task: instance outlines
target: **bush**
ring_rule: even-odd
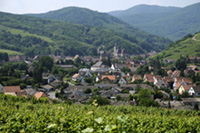
[[[84,93],[89,94],[93,91],[89,88],[87,88],[84,92]]]

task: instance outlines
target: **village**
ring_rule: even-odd
[[[28,80],[34,72],[34,62],[38,61],[42,56],[38,55],[31,59],[27,59],[22,56],[14,56],[9,58],[9,62],[25,62],[28,67],[26,73],[20,77],[23,82],[19,84],[11,85],[6,85],[0,84],[0,92],[10,95],[17,96],[23,96],[29,98],[34,97],[38,100],[41,98],[46,98],[52,100],[63,102],[67,100],[77,104],[87,104],[95,98],[100,97],[105,101],[108,100],[109,102],[102,103],[103,106],[106,103],[117,106],[122,105],[142,105],[137,96],[140,92],[141,89],[145,89],[148,93],[149,99],[145,100],[152,100],[158,104],[152,104],[166,108],[185,109],[193,109],[194,106],[200,104],[200,87],[198,82],[194,81],[195,77],[198,78],[199,72],[198,63],[200,62],[200,58],[196,57],[188,57],[186,60],[190,62],[184,69],[178,70],[177,66],[169,67],[165,66],[175,64],[175,60],[170,58],[161,62],[162,65],[158,65],[155,60],[153,63],[149,58],[156,54],[156,52],[152,52],[147,54],[134,56],[127,55],[124,53],[125,49],[119,49],[115,43],[113,53],[97,49],[99,55],[98,57],[86,56],[81,56],[77,55],[72,57],[61,55],[58,56],[52,55],[47,56],[53,60],[56,67],[55,71],[53,72],[48,71],[42,72],[41,82],[32,85]],[[73,71],[66,75],[60,77],[57,75],[62,75],[62,71],[56,72],[57,69],[69,71]],[[151,106],[150,102],[147,106]],[[76,64],[71,62],[77,62]]]

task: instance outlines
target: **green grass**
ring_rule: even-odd
[[[3,53],[8,53],[8,55],[22,55],[24,54],[16,51],[3,49],[0,49],[0,52]]]
[[[10,28],[0,25],[0,29],[3,30],[9,31],[13,34],[18,35],[19,34],[23,37],[27,36],[31,36],[39,38],[50,43],[51,43],[55,42],[49,38],[45,36],[41,36],[34,34],[32,34],[26,31],[12,28]]]
[[[200,34],[198,34],[195,38],[198,40],[200,40]]]
[[[41,39],[50,43],[54,43],[52,42],[54,41],[49,38],[45,36],[39,36],[35,34],[32,34],[26,31],[15,29],[10,29],[7,31],[9,31],[13,34],[17,34],[15,35],[19,34],[23,37],[28,36],[33,36],[38,38],[42,38]]]

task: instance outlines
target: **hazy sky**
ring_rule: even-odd
[[[107,12],[117,10],[122,10],[127,9],[133,6],[140,4],[160,5],[163,6],[171,6],[184,7],[188,5],[200,2],[200,0],[0,0],[0,11],[14,13],[20,14],[27,13],[42,13],[47,12],[51,10],[56,10],[64,7],[73,6],[83,7],[87,8],[101,12]]]

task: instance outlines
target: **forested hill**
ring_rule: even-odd
[[[72,7],[69,7],[54,11],[42,14],[30,14],[28,15],[42,18],[58,20],[81,24],[94,27],[99,27],[113,30],[114,31],[121,33],[126,34],[130,37],[136,38],[139,42],[140,41],[146,42],[146,44],[141,46],[142,47],[146,47],[144,46],[150,44],[148,45],[155,47],[159,46],[161,49],[165,48],[170,41],[169,39],[163,38],[153,35],[150,34],[140,30],[139,29],[134,27],[127,23],[126,23],[119,19],[108,14],[90,10],[85,8]]]
[[[180,39],[186,35],[191,33],[192,34],[196,33],[196,32],[200,31],[200,13],[199,15],[200,9],[200,3],[198,3],[182,8],[170,7],[166,7],[147,5],[143,5],[135,6],[129,9],[122,11],[116,11],[108,13],[134,26],[142,29],[147,32],[157,35],[170,38],[170,39],[175,41]]]
[[[163,59],[172,58],[176,60],[180,58],[180,56],[188,57],[186,56],[193,57],[200,57],[200,33],[196,33],[198,34],[192,35],[191,34],[186,36],[180,40],[175,42],[176,43],[173,43],[166,49],[155,56],[155,58],[158,57],[161,59]]]
[[[69,22],[58,21],[32,17],[27,16],[17,15],[0,12],[0,49],[7,49],[17,51],[21,53],[25,53],[25,55],[29,56],[33,56],[37,54],[58,54],[62,53],[66,55],[72,55],[72,56],[77,54],[82,55],[96,55],[96,50],[98,47],[102,47],[106,50],[112,50],[116,40],[120,48],[125,48],[127,53],[132,54],[144,53],[153,50],[158,50],[159,45],[156,45],[160,43],[167,45],[170,41],[161,39],[154,43],[155,48],[147,43],[149,42],[138,40],[133,37],[128,37],[128,35],[112,31],[112,30],[95,27],[91,27],[78,24],[73,24]]]
[[[166,7],[153,5],[149,5],[141,4],[142,5],[138,5],[130,8],[126,10],[113,11],[109,12],[110,15],[118,17],[123,17],[135,14],[144,14],[142,13],[148,14],[146,13],[150,14],[165,13],[169,12],[168,13],[177,11],[182,8],[174,7]]]

